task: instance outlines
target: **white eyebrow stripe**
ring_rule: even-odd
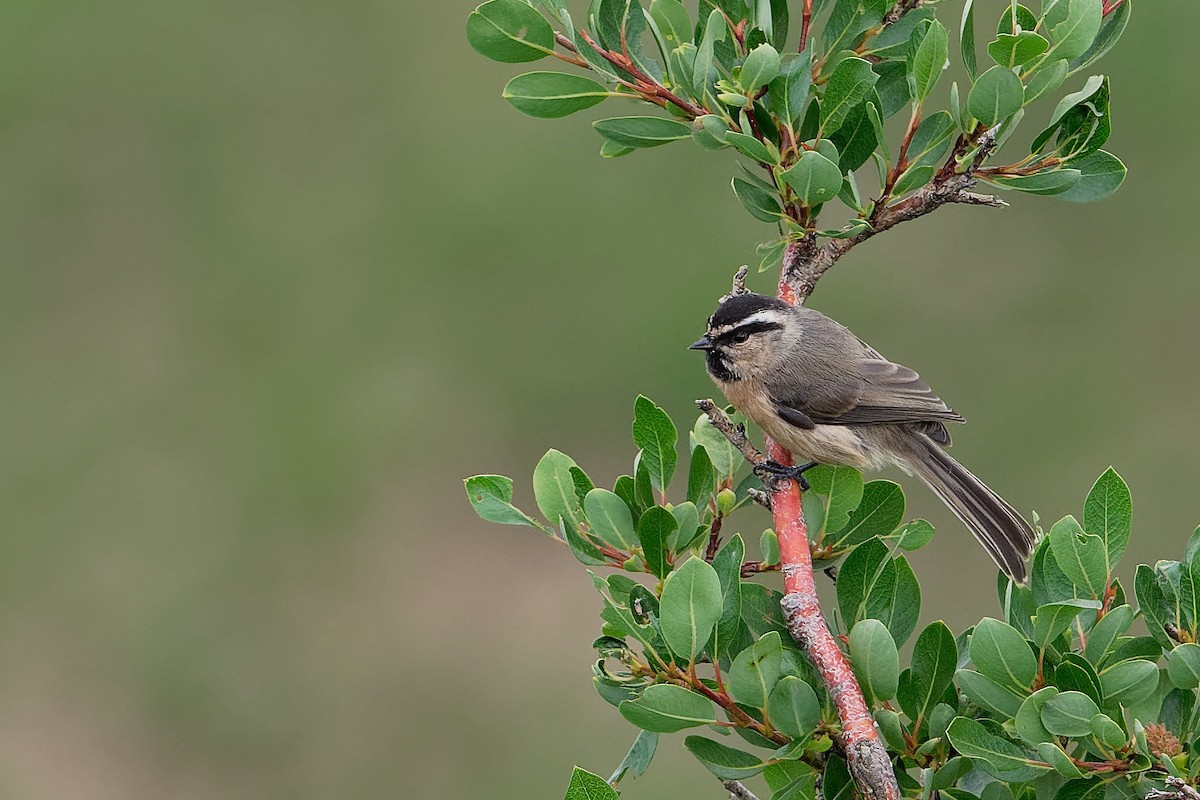
[[[783,324],[783,316],[780,311],[772,309],[766,309],[754,313],[734,323],[712,330],[712,336],[722,336],[739,328],[758,323],[764,323]]]

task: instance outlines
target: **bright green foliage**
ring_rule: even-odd
[[[1082,506],[1082,525],[1069,514],[1054,524],[1035,550],[1029,585],[1018,586],[999,575],[999,610],[958,637],[941,621],[925,626],[904,658],[901,646],[916,631],[921,587],[901,551],[926,545],[934,532],[926,520],[905,521],[904,493],[891,481],[865,481],[853,469],[822,467],[810,472],[812,487],[804,496],[813,552],[820,565],[838,565],[838,613],[830,617],[898,768],[903,793],[918,800],[922,778],[949,800],[1134,800],[1169,774],[1200,776],[1200,530],[1191,536],[1180,560],[1140,566],[1128,595],[1115,573],[1132,531],[1132,504],[1126,483],[1111,468],[1098,479]],[[767,559],[750,561],[736,521],[752,525],[748,489],[760,485],[702,416],[691,429],[691,464],[675,471],[676,424],[659,406],[640,396],[635,407],[634,437],[645,488],[600,489],[569,457],[552,449],[534,471],[534,494],[549,526],[516,508],[510,479],[486,474],[465,481],[469,500],[484,520],[545,528],[589,568],[603,603],[593,676],[597,692],[642,733],[612,776],[612,785],[645,772],[660,735],[722,723],[734,726],[741,738],[686,737],[685,746],[717,778],[765,780],[773,798],[815,799],[816,776],[823,775],[829,796],[851,800],[848,772],[831,749],[829,698],[786,629],[778,592],[753,579],[753,573],[779,568],[773,530],[759,537]],[[1152,723],[1161,723],[1183,751],[1172,759],[1161,757],[1162,737],[1145,735]],[[588,773],[577,771],[569,798],[603,790]],[[664,481],[660,490],[645,473],[648,460]],[[715,524],[722,532],[718,547],[709,546]]]
[[[777,227],[779,235],[759,248],[762,270],[780,262],[790,242],[867,236],[897,204],[946,200],[940,191],[982,182],[998,189],[1088,203],[1111,195],[1125,179],[1125,165],[1103,149],[1111,135],[1111,82],[1092,68],[1128,26],[1133,0],[1043,0],[1037,4],[874,0],[812,0],[812,19],[800,19],[797,0],[591,0],[569,10],[566,0],[489,0],[467,17],[467,39],[475,51],[510,65],[555,57],[555,68],[516,74],[504,88],[503,98],[529,117],[560,118],[607,103],[593,126],[609,159],[684,140],[742,162],[729,184],[750,216]],[[810,470],[804,513],[816,568],[836,568],[836,608],[828,614],[890,751],[903,795],[914,800],[1134,800],[1173,775],[1197,783],[1200,765],[1200,531],[1178,560],[1139,566],[1129,593],[1115,574],[1131,533],[1131,498],[1125,482],[1110,468],[1093,485],[1079,514],[1063,516],[1043,534],[1031,561],[1029,585],[1017,586],[1000,576],[998,610],[958,636],[938,620],[919,630],[922,588],[906,554],[929,544],[935,531],[925,520],[908,520],[902,487],[843,467]],[[516,507],[511,479],[483,474],[466,480],[469,503],[487,522],[538,527],[585,565],[602,600],[593,677],[596,692],[639,732],[609,781],[576,768],[567,798],[616,798],[615,787],[647,770],[661,735],[702,727],[683,744],[715,777],[765,782],[764,798],[850,800],[857,796],[845,759],[832,745],[838,722],[829,697],[786,628],[775,583],[760,576],[781,569],[778,535],[751,517],[752,489],[763,488],[734,447],[701,415],[689,431],[648,398],[637,397],[632,428],[635,455],[626,474],[600,486],[567,455],[551,449],[533,469],[533,498],[544,522]],[[952,58],[966,70],[942,75]],[[1027,116],[1046,125],[1020,128]]]
[[[1108,79],[1095,74],[1061,100],[1049,127],[1033,138],[1030,155],[1022,156],[1015,145],[993,153],[981,150],[989,130],[1007,144],[1032,104],[1055,95],[1070,76],[1089,68],[1114,46],[1128,24],[1133,0],[1044,0],[1036,11],[1016,2],[1003,4],[994,35],[978,42],[978,30],[991,31],[974,0],[915,3],[892,0],[817,0],[811,24],[800,25],[796,0],[704,0],[698,7],[675,0],[591,0],[584,9],[569,10],[565,0],[489,0],[468,16],[467,39],[480,54],[503,63],[521,63],[555,56],[564,71],[537,71],[514,76],[502,94],[520,112],[539,118],[563,117],[607,101],[637,106],[592,123],[603,140],[601,156],[615,157],[689,138],[704,150],[729,150],[756,166],[731,180],[734,193],[752,217],[779,227],[778,243],[808,237],[845,238],[872,228],[878,211],[937,181],[972,171],[976,178],[998,188],[1083,203],[1103,199],[1119,188],[1126,169],[1117,157],[1101,150],[1111,128]],[[966,83],[941,79],[952,57],[966,68]],[[884,121],[908,107],[912,125],[885,129]],[[845,208],[830,210],[835,199]]]

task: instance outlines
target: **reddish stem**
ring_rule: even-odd
[[[846,754],[847,764],[863,797],[869,800],[899,800],[900,795],[886,750],[879,738],[872,713],[867,705],[862,691],[841,649],[825,622],[816,589],[811,552],[802,507],[800,486],[794,481],[779,481],[772,492],[772,510],[779,547],[785,590],[782,606],[789,631],[820,675],[841,722],[840,739]],[[768,438],[766,456],[782,465],[794,464],[792,453]],[[787,280],[787,257],[778,290],[781,299],[794,304],[797,300],[795,289]]]
[[[806,48],[810,31],[813,8],[813,0],[804,0],[802,12],[802,22],[801,33],[799,42],[798,51],[802,53]]]

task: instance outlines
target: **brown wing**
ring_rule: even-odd
[[[929,433],[935,440],[948,439],[941,422],[964,422],[963,418],[947,406],[913,370],[880,358],[868,358],[859,363],[857,380],[852,381],[852,388],[844,380],[841,387],[852,391],[839,393],[841,402],[829,402],[831,398],[824,396],[805,397],[802,392],[774,399],[781,416],[798,427],[809,428],[814,424],[852,425],[931,423]],[[873,351],[867,351],[870,356],[878,355]]]

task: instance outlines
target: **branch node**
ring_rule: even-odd
[[[730,800],[759,800],[755,794],[740,781],[733,780],[729,781],[724,781],[723,785],[730,795]]]
[[[745,283],[749,270],[748,265],[742,265],[735,273],[732,284],[731,291],[719,299],[719,303],[723,303],[733,297],[749,293],[751,292],[746,288]]]
[[[747,491],[749,498],[769,511],[773,509],[770,495],[766,491],[750,488]]]

